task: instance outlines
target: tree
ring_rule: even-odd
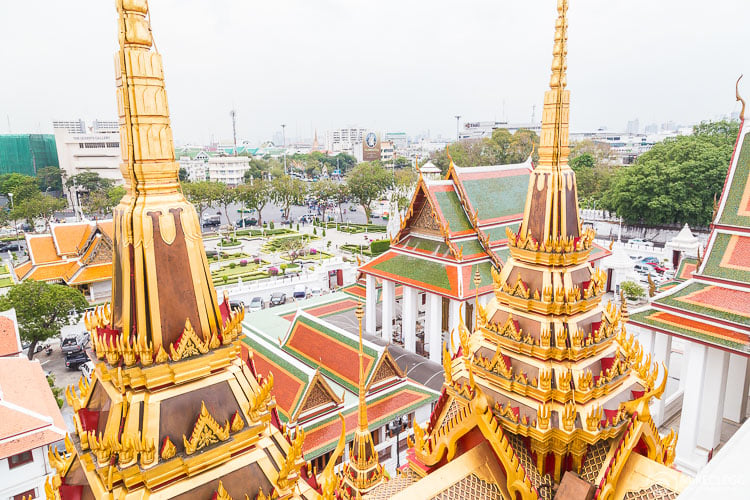
[[[218,198],[220,192],[226,188],[224,184],[208,181],[200,181],[196,182],[187,182],[182,184],[183,192],[189,202],[192,203],[198,212],[200,220],[202,221],[203,212],[215,203]]]
[[[317,198],[319,207],[323,206],[324,210],[323,214],[325,220],[325,208],[329,199],[336,199],[338,187],[340,183],[335,182],[329,179],[321,179],[313,184],[312,191],[313,195]]]
[[[231,220],[229,219],[228,210],[229,206],[233,204],[237,201],[237,197],[236,188],[231,188],[228,186],[223,186],[223,189],[219,190],[216,194],[215,201],[223,210],[228,224],[232,226]]]
[[[99,190],[89,193],[85,198],[85,202],[82,207],[86,213],[106,216],[110,214],[115,206],[117,206],[122,198],[126,194],[126,190],[121,186],[113,186],[103,191]]]
[[[246,209],[255,210],[257,214],[257,221],[258,226],[262,226],[262,210],[271,200],[271,185],[269,181],[260,178],[254,180],[250,183],[237,186],[236,191],[237,201]]]
[[[244,182],[249,183],[251,179],[258,179],[263,178],[267,179],[271,175],[275,175],[283,171],[283,165],[276,159],[251,158],[249,161],[249,166],[244,175]]]
[[[332,198],[335,202],[338,207],[340,216],[340,222],[344,221],[343,215],[343,211],[342,207],[345,202],[347,202],[350,196],[348,185],[344,182],[337,182],[334,189],[332,190],[330,198]]]
[[[18,173],[0,174],[0,194],[9,197],[13,194],[13,206],[17,205],[30,198],[40,193],[37,179]]]
[[[285,252],[291,264],[293,263],[304,253],[305,243],[304,237],[288,237],[282,239],[279,243],[278,247],[280,251]]]
[[[187,182],[188,180],[188,172],[186,168],[182,167],[180,167],[178,173],[178,177],[180,182]]]
[[[610,186],[617,167],[613,164],[605,157],[598,157],[592,152],[586,151],[570,158],[569,163],[576,174],[579,201],[584,205],[591,201],[595,202],[600,200],[603,194]]]
[[[367,223],[370,224],[371,209],[370,204],[381,196],[388,189],[393,185],[393,176],[377,161],[375,162],[365,162],[359,164],[347,174],[346,179],[347,186],[351,197],[357,201],[364,209]]]
[[[447,150],[439,150],[433,153],[430,158],[433,163],[440,168],[443,173],[447,172],[450,161],[448,157],[449,152],[456,165],[463,167],[520,163],[524,161],[534,152],[533,160],[537,159],[539,138],[535,132],[525,129],[519,129],[513,135],[506,129],[497,129],[493,131],[492,137],[475,140],[466,140],[451,144]]]
[[[396,209],[400,212],[409,206],[411,193],[412,193],[417,181],[417,174],[411,168],[396,171],[394,177],[393,201],[396,203]]]
[[[91,193],[95,191],[105,191],[113,186],[114,182],[110,179],[102,178],[97,172],[83,172],[67,178],[66,187],[71,188],[76,187],[86,193]]]
[[[301,180],[285,175],[273,179],[272,184],[272,199],[277,203],[282,206],[284,219],[288,219],[291,206],[296,205],[300,205],[304,202],[304,198],[306,193],[306,184]]]
[[[32,359],[38,343],[60,335],[61,328],[69,322],[71,313],[75,316],[76,322],[88,304],[82,293],[77,289],[65,285],[51,284],[29,280],[11,287],[7,294],[0,298],[0,307],[3,311],[14,307],[17,316],[21,338],[30,343],[28,351],[28,358]]]
[[[65,209],[68,203],[63,199],[56,198],[42,193],[38,193],[31,198],[26,199],[15,205],[11,213],[12,219],[16,220],[25,219],[30,225],[34,226],[34,220],[40,218],[45,221],[45,228],[49,231],[49,225],[55,213]]]
[[[39,188],[42,192],[53,191],[62,191],[62,181],[61,170],[57,167],[50,166],[42,168],[37,171],[37,179]]]
[[[619,169],[613,179],[611,185],[602,198],[603,207],[614,211],[627,222],[651,225],[671,224],[675,223],[705,226],[710,223],[713,211],[714,197],[721,193],[738,130],[737,122],[720,122],[716,123],[705,123],[695,127],[693,135],[670,138],[656,145],[649,151],[640,156],[634,165]]]

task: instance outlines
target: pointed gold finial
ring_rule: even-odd
[[[550,89],[558,88],[563,89],[567,86],[566,74],[567,64],[567,20],[568,0],[558,0],[557,8],[558,12],[558,17],[556,22],[553,55],[552,72],[550,80]]]
[[[367,430],[368,426],[367,415],[367,410],[365,398],[365,387],[363,342],[362,323],[364,312],[361,300],[359,301],[355,313],[359,327],[359,351],[358,355],[359,359],[359,384],[358,388],[359,394],[359,425],[360,429]]]
[[[737,101],[742,103],[741,112],[740,110],[739,118],[740,122],[744,122],[744,115],[746,104],[744,99],[740,96],[739,91],[739,83],[741,79],[742,79],[744,75],[740,75],[736,83],[736,99]]]

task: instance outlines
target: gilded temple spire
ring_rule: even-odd
[[[107,326],[108,331],[151,347],[154,353],[160,351],[170,352],[170,345],[178,342],[188,319],[200,339],[211,340],[214,336],[221,338],[226,317],[222,317],[203,248],[199,220],[195,211],[179,190],[178,165],[175,160],[172,133],[161,56],[154,50],[147,0],[117,0],[119,47],[116,59],[117,98],[121,135],[122,173],[126,182],[127,194],[113,211],[114,231],[112,314]]]
[[[384,472],[379,460],[368,426],[367,411],[365,395],[366,395],[362,330],[362,319],[365,314],[361,303],[359,303],[355,313],[358,320],[359,332],[359,410],[358,427],[355,431],[350,450],[349,461],[343,468],[342,475],[343,492],[346,498],[359,498],[376,487],[385,480]]]
[[[524,214],[524,219],[518,235],[540,244],[565,245],[581,237],[580,218],[578,210],[576,179],[568,164],[569,150],[569,133],[570,93],[567,89],[567,51],[568,21],[567,16],[568,0],[558,0],[557,6],[558,16],[556,20],[549,90],[545,91],[538,164],[531,176]]]

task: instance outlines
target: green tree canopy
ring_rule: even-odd
[[[202,221],[203,212],[218,200],[220,192],[226,188],[224,184],[216,182],[206,181],[201,181],[197,182],[188,182],[182,183],[183,192],[188,201],[193,204],[198,212],[200,220]]]
[[[242,204],[244,208],[257,211],[258,216],[258,225],[262,226],[262,210],[271,200],[271,182],[262,178],[257,178],[248,183],[236,187],[237,201]]]
[[[615,212],[627,222],[654,225],[677,223],[705,226],[711,222],[714,198],[721,193],[738,130],[738,122],[715,122],[696,125],[693,135],[670,138],[656,145],[648,152],[640,156],[634,165],[619,169],[615,175],[611,185],[602,198],[604,207]]]
[[[13,196],[13,206],[17,205],[30,198],[40,193],[37,179],[18,173],[0,174],[0,193],[8,198],[11,193]]]
[[[394,177],[394,189],[393,193],[395,198],[396,205],[399,212],[402,211],[409,206],[410,201],[410,194],[412,193],[417,181],[417,174],[412,168],[406,168],[408,169],[396,170]]]
[[[28,357],[32,360],[37,343],[41,342],[59,335],[63,326],[67,324],[70,319],[69,313],[74,313],[78,320],[88,304],[82,293],[78,289],[64,285],[50,284],[30,280],[11,287],[7,294],[0,298],[0,307],[3,311],[14,307],[17,316],[21,338],[31,344],[28,351]]]
[[[66,187],[70,188],[75,187],[79,188],[82,192],[90,193],[96,191],[105,191],[113,186],[114,182],[110,179],[102,178],[97,172],[83,172],[67,178]]]
[[[534,160],[538,149],[539,138],[535,132],[525,129],[519,129],[513,135],[507,129],[495,129],[491,138],[461,141],[448,146],[448,152],[457,166],[466,167],[520,163],[526,160],[534,150]],[[450,161],[445,150],[438,150],[431,155],[431,161],[445,174],[448,169]]]
[[[25,219],[33,227],[35,219],[44,219],[46,230],[49,230],[49,224],[55,213],[65,209],[68,203],[63,199],[56,198],[42,193],[38,193],[28,199],[25,199],[15,206],[11,213],[11,217],[15,220]]]
[[[381,165],[379,161],[360,163],[346,175],[346,183],[351,197],[355,200],[362,206],[365,212],[367,223],[370,224],[371,210],[370,204],[384,194],[393,184],[394,180],[392,174]]]
[[[57,167],[50,166],[42,168],[37,171],[37,179],[39,188],[42,192],[53,191],[62,191],[62,183],[61,170]]]
[[[305,182],[287,175],[275,178],[272,182],[272,199],[283,208],[283,217],[288,220],[291,206],[300,205],[304,202],[304,198],[307,190],[307,186]]]
[[[87,193],[84,200],[83,208],[86,213],[93,215],[104,216],[106,217],[110,215],[114,207],[117,206],[122,198],[126,193],[125,187],[120,186],[112,186],[104,190],[99,190]]]

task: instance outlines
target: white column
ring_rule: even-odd
[[[462,320],[461,313],[464,309],[460,307],[461,303],[459,301],[451,299],[449,306],[449,320],[448,325],[451,336],[451,342],[457,351],[460,345],[460,340],[458,332],[458,323]],[[455,354],[453,351],[451,354]]]
[[[750,388],[750,358],[745,357],[737,354],[731,354],[730,357],[723,416],[727,419],[739,424],[744,423],[747,409],[748,392]]]
[[[377,311],[376,307],[377,301],[377,297],[376,280],[375,276],[368,274],[366,277],[366,297],[365,320],[365,331],[371,334],[375,334],[376,330],[376,317]]]
[[[417,290],[408,286],[404,285],[403,290],[402,319],[402,332],[405,349],[410,352],[416,352],[416,330],[417,308]]]
[[[729,352],[713,348],[708,349],[706,370],[704,376],[704,389],[697,443],[699,447],[704,449],[707,454],[719,444],[725,398],[729,361]]]
[[[668,376],[669,372],[671,352],[672,342],[672,336],[665,334],[654,332],[653,353],[653,361],[664,364],[666,368],[666,373],[663,373],[663,376]],[[666,419],[665,410],[665,404],[669,394],[665,391],[661,398],[654,401],[653,415],[654,421],[657,427],[661,426]]]
[[[390,342],[392,338],[392,327],[394,315],[395,295],[395,284],[393,281],[383,280],[382,303],[382,338],[388,342]]]
[[[703,391],[704,372],[706,367],[707,347],[698,343],[687,342],[685,348],[683,363],[690,365],[691,369],[685,372],[685,389],[679,431],[679,437],[676,447],[675,463],[682,469],[695,474],[700,467],[700,457],[696,457],[697,440]]]
[[[689,365],[686,375],[685,388],[675,463],[682,469],[694,474],[707,463],[709,454],[719,443],[729,360],[729,352],[690,342],[686,347],[688,352],[685,360]]]
[[[429,359],[437,362],[441,362],[442,346],[442,330],[441,325],[442,301],[442,297],[436,294],[428,293],[426,306],[425,339],[429,344]]]

